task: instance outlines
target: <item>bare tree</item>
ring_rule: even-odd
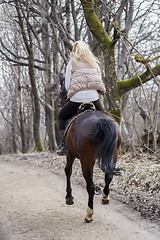
[[[16,75],[15,81],[20,87],[17,93],[19,101],[19,113],[18,124],[21,134],[21,141],[25,149],[30,141],[31,131],[28,132],[26,127],[32,125],[31,117],[33,113],[33,130],[35,142],[41,143],[40,135],[44,133],[40,124],[45,114],[45,124],[48,137],[48,142],[46,146],[51,151],[55,149],[58,138],[58,130],[57,119],[59,108],[56,101],[59,88],[58,83],[60,74],[65,72],[65,67],[68,61],[73,42],[79,39],[89,42],[93,51],[99,59],[101,64],[102,73],[107,90],[107,94],[104,98],[105,109],[115,116],[118,122],[120,122],[122,112],[124,119],[123,126],[125,127],[125,120],[129,117],[128,108],[131,99],[134,105],[136,101],[132,97],[131,90],[141,86],[136,92],[138,94],[136,98],[137,106],[133,106],[136,111],[140,111],[138,105],[143,107],[149,117],[152,130],[154,126],[155,135],[154,140],[156,142],[156,134],[158,127],[158,121],[157,114],[159,105],[158,101],[159,91],[159,79],[155,76],[159,76],[159,69],[157,52],[159,51],[158,38],[158,24],[152,24],[150,19],[152,14],[156,12],[155,8],[156,1],[147,2],[142,0],[138,2],[125,0],[111,1],[92,0],[56,1],[47,0],[43,1],[36,0],[26,1],[15,0],[11,2],[3,1],[3,5],[7,10],[4,14],[9,18],[5,20],[10,22],[10,26],[14,28],[15,33],[18,37],[18,45],[12,35],[12,30],[6,27],[8,35],[1,36],[0,41],[1,45],[0,52],[3,61],[11,62],[12,69]],[[145,86],[151,79],[154,83],[154,90],[156,98],[151,93]],[[138,134],[135,123],[133,129]],[[153,126],[153,121],[157,121],[157,124]],[[28,115],[24,109],[28,109],[29,113]],[[25,108],[23,105],[26,97]],[[148,29],[146,25],[150,22]],[[147,41],[150,40],[150,47]],[[146,102],[148,107],[144,107]],[[41,144],[39,149],[43,149]],[[152,118],[153,113],[156,117]],[[30,99],[26,98],[30,95]],[[129,123],[126,127],[130,127]],[[150,98],[150,103],[147,102]],[[16,145],[18,141],[16,138]]]

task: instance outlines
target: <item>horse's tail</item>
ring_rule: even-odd
[[[114,173],[115,168],[114,163],[114,156],[117,140],[117,131],[115,125],[113,124],[111,120],[105,119],[99,119],[96,123],[94,135],[93,133],[92,137],[92,141],[97,142],[99,142],[98,159],[98,164],[100,168],[104,173],[108,172],[109,173]]]

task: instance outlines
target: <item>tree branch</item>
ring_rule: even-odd
[[[109,55],[113,56],[114,54],[114,49],[111,45],[112,42],[111,39],[105,30],[102,24],[98,18],[95,12],[94,8],[94,4],[92,0],[81,0],[81,4],[82,4],[86,20],[88,25],[90,29],[90,30],[97,40],[102,46],[103,49],[108,51]]]
[[[1,46],[10,54],[14,57],[14,58],[19,60],[20,59],[27,61],[28,61],[28,58],[20,56],[15,54],[3,44],[2,40],[0,39]],[[45,62],[41,60],[37,59],[34,59],[34,61],[39,63],[44,64]],[[2,54],[3,55],[6,57],[7,56],[0,48],[0,51]]]
[[[141,86],[141,83],[143,84],[147,82],[153,78],[153,73],[155,77],[159,75],[160,75],[160,65],[158,65],[150,70],[152,70],[152,74],[149,70],[146,71],[142,74],[138,76],[136,76],[132,78],[127,80],[119,81],[116,82],[117,86],[117,91],[119,95],[120,96],[121,96],[125,93],[139,86]],[[141,78],[141,81],[140,80]]]
[[[27,63],[22,62],[15,60],[14,60],[8,56],[2,51],[1,50],[0,48],[0,53],[2,53],[2,55],[6,58],[1,58],[8,61],[14,63],[15,67],[16,65],[21,66],[27,66],[28,68],[29,64]],[[46,68],[42,67],[38,66],[40,65],[35,65],[35,63],[33,66],[34,68],[39,70],[42,71],[46,71]],[[26,60],[28,60],[27,58]]]

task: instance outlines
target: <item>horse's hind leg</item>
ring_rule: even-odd
[[[93,166],[89,168],[84,168],[82,165],[82,169],[83,175],[86,181],[86,186],[89,197],[88,200],[88,205],[87,214],[85,218],[86,223],[87,222],[89,222],[93,221],[93,205],[94,191],[95,193],[94,189],[93,176]]]
[[[100,202],[104,205],[110,204],[109,203],[109,199],[110,201],[109,194],[109,184],[111,183],[113,176],[113,174],[106,173],[105,176],[105,186],[103,191],[103,195],[102,202]]]
[[[70,156],[72,155],[67,155],[67,162],[65,168],[65,172],[67,180],[67,184],[66,191],[67,193],[65,199],[66,199],[66,203],[67,205],[71,205],[74,204],[72,193],[71,182],[70,180],[72,172],[72,166],[74,161],[74,157]]]
[[[102,204],[105,205],[109,204],[109,199],[110,201],[109,194],[109,184],[111,183],[113,176],[113,174],[111,173],[106,173],[105,176],[105,187],[103,191],[103,193]],[[118,156],[119,147],[120,147],[122,139],[120,132],[118,130],[118,138],[117,145],[115,150],[114,159],[114,164],[116,165],[117,160]]]

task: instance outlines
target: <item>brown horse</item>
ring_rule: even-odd
[[[100,169],[105,173],[105,186],[103,190],[102,204],[109,204],[109,185],[112,180],[114,174],[116,174],[116,170],[115,165],[117,160],[118,154],[118,150],[121,144],[122,139],[118,124],[111,116],[103,112],[97,111],[89,110],[80,114],[72,123],[67,133],[66,138],[66,142],[69,152],[67,156],[67,161],[65,169],[66,179],[67,177],[66,200],[66,204],[70,205],[74,203],[73,200],[70,178],[72,173],[72,166],[75,158],[80,159],[82,170],[82,172],[86,182],[86,186],[89,197],[88,200],[88,205],[87,214],[85,218],[85,222],[89,222],[93,220],[93,200],[95,192],[95,187],[93,181],[93,169],[97,158]]]

